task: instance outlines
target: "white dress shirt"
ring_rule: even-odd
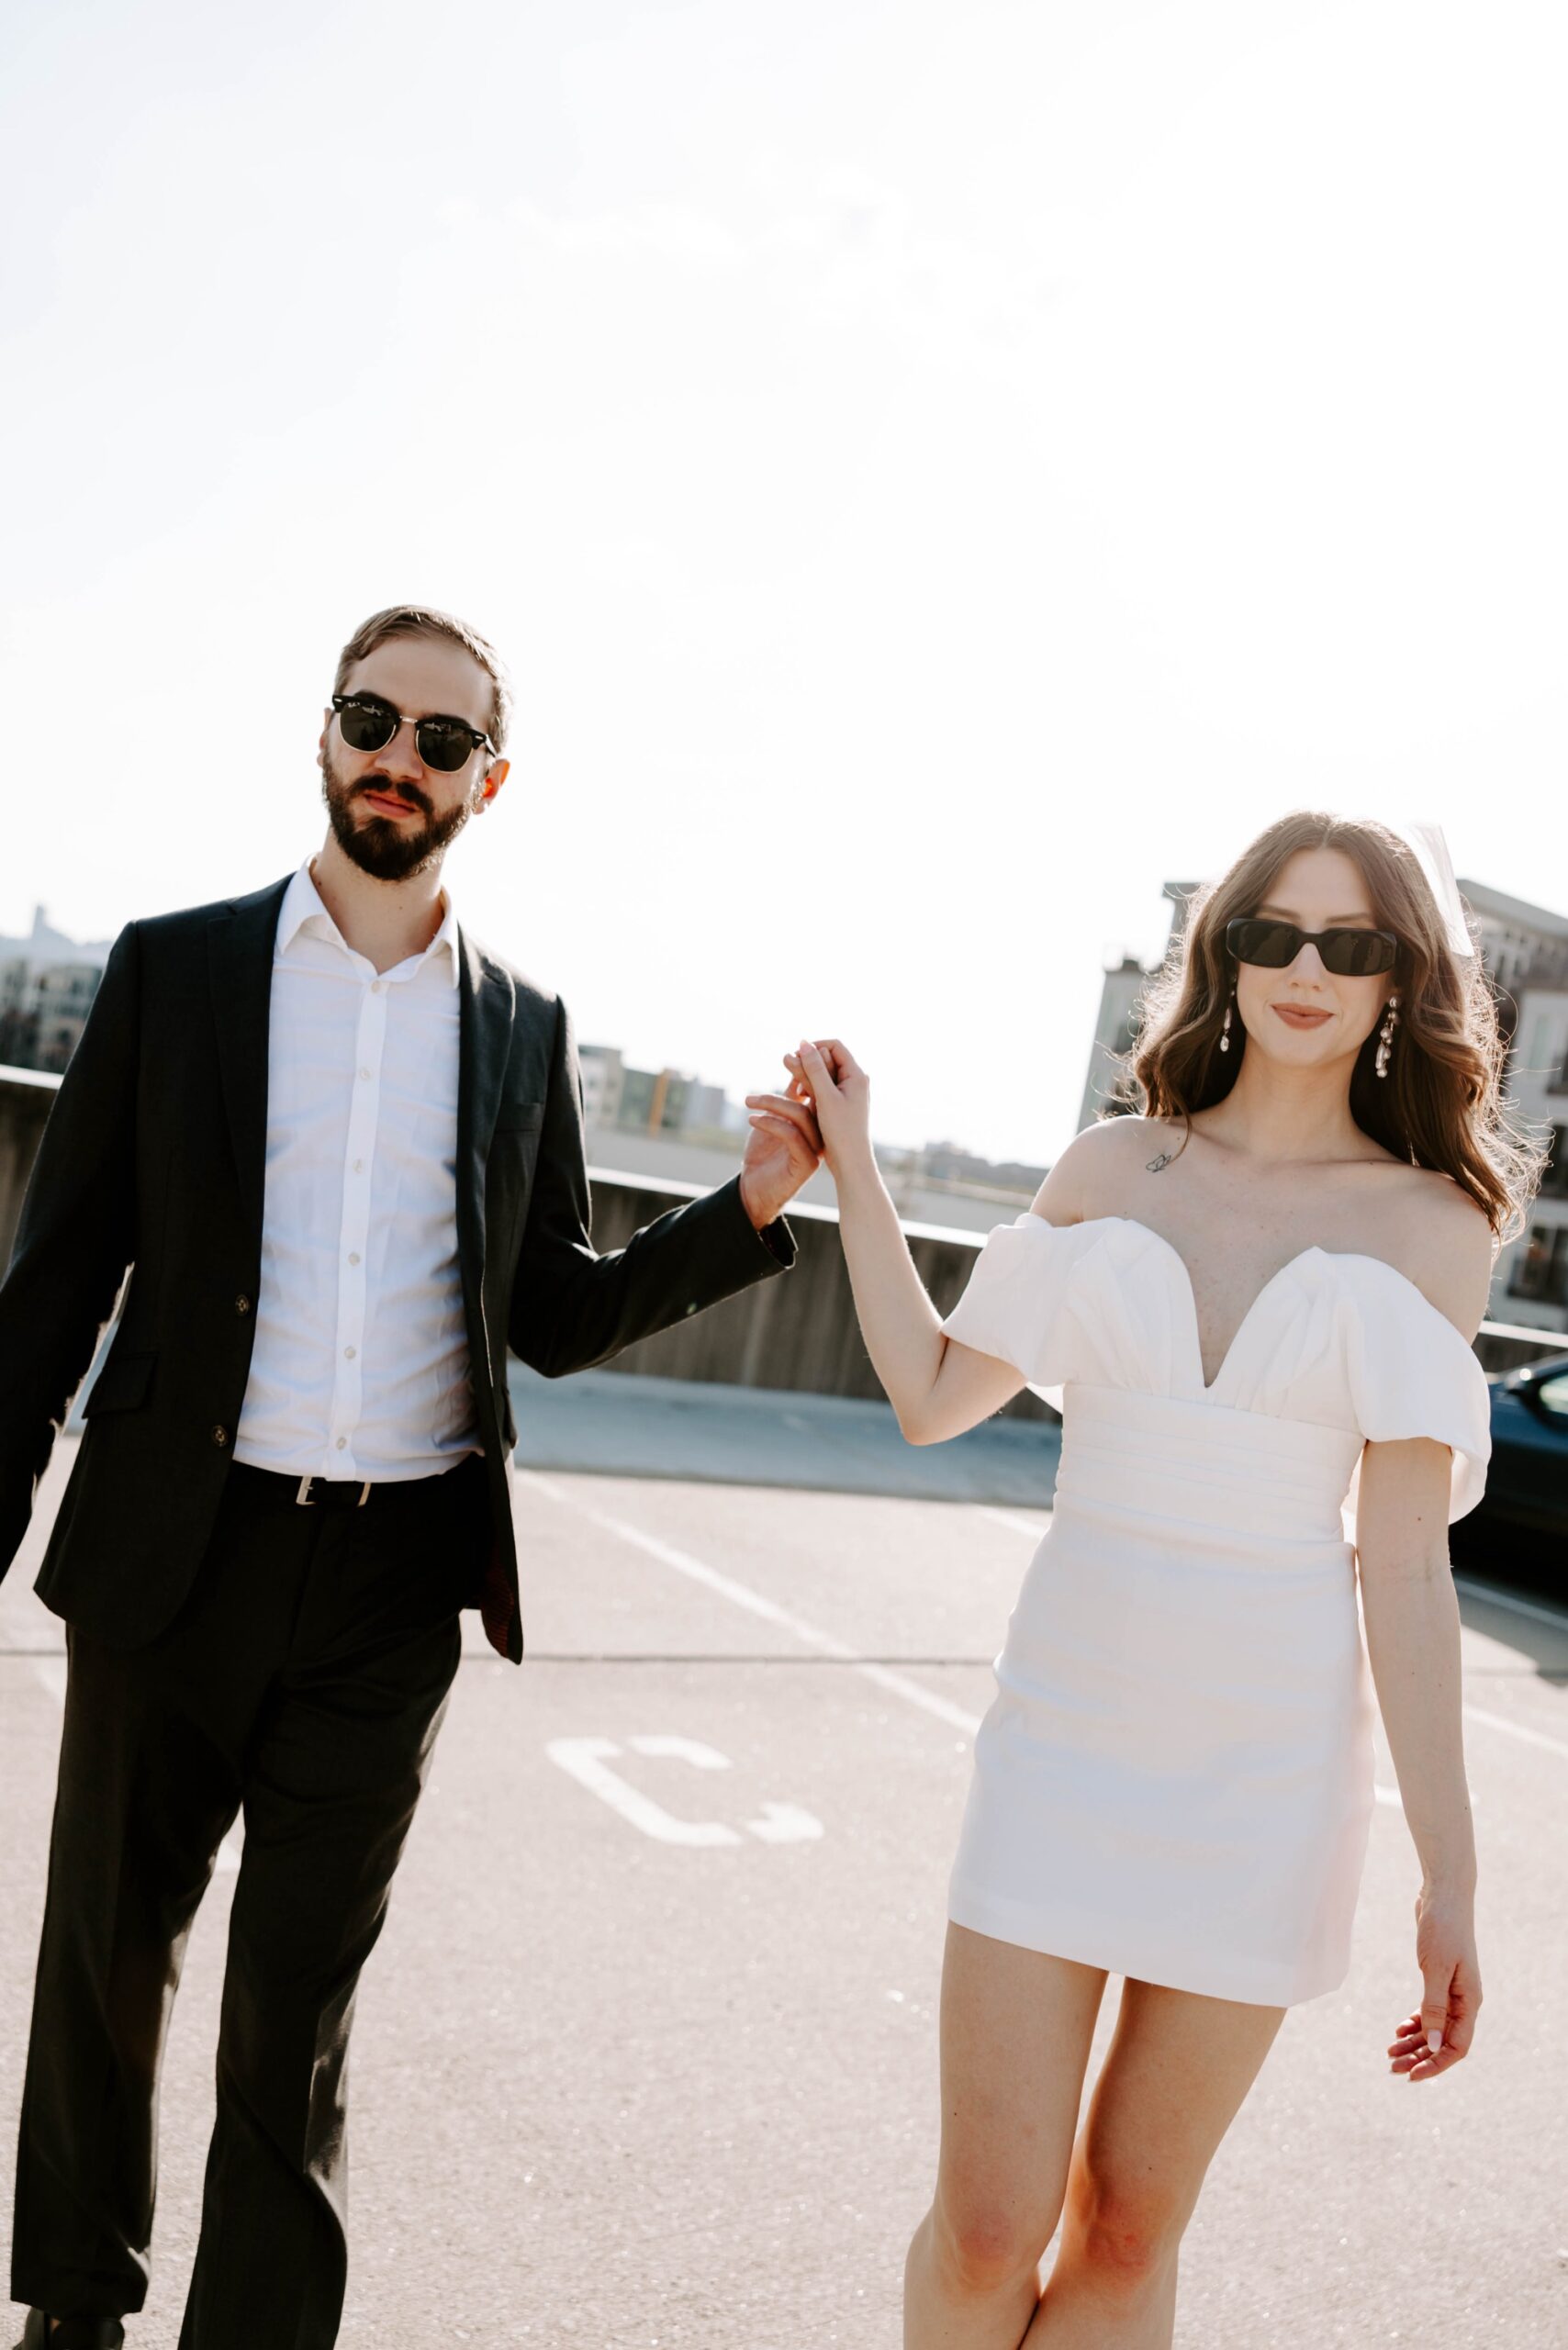
[[[459,1015],[457,929],[448,893],[441,926],[426,949],[382,973],[346,943],[317,891],[307,863],[293,876],[279,910],[271,984],[263,1249],[252,1356],[232,1455],[238,1460],[294,1474],[400,1483],[444,1471],[478,1443],[454,1228]]]

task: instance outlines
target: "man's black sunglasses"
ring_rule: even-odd
[[[475,750],[481,746],[498,756],[487,734],[455,717],[432,713],[413,722],[415,744],[420,760],[431,770],[452,773],[461,768]],[[338,715],[343,741],[356,752],[374,753],[390,743],[403,721],[403,714],[381,698],[372,695],[333,695],[330,706]]]
[[[1332,928],[1313,934],[1285,921],[1259,916],[1237,918],[1227,923],[1225,934],[1226,948],[1239,961],[1267,968],[1284,968],[1293,963],[1305,943],[1316,945],[1325,969],[1338,976],[1366,976],[1384,972],[1394,967],[1398,950],[1396,935],[1384,931],[1348,927]]]

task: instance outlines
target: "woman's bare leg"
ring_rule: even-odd
[[[935,2200],[911,2244],[905,2280],[904,2350],[1017,2350],[1039,2300],[1038,2264],[1061,2212],[1088,2056],[1106,1976],[1103,1970],[1031,1952],[950,1924],[944,1968],[941,2013],[942,2138]]]
[[[1092,2092],[1072,2157],[1058,2257],[1023,2350],[1168,2350],[1172,2340],[1179,2246],[1213,2156],[1260,2067],[1286,2010],[1184,1993],[1129,1978],[1125,1985],[1115,2031]]]

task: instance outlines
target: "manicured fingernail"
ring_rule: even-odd
[[[1428,2031],[1427,2038],[1429,2050],[1434,2053],[1440,2049],[1443,2040],[1442,2031],[1434,2029]]]

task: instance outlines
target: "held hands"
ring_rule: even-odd
[[[752,1132],[741,1181],[743,1199],[757,1228],[771,1220],[824,1158],[837,1181],[858,1150],[869,1162],[868,1080],[842,1042],[829,1038],[815,1045],[803,1039],[798,1051],[783,1056],[791,1079],[787,1091],[745,1095]]]
[[[1421,2008],[1405,2020],[1388,2051],[1391,2071],[1418,2081],[1432,2078],[1462,2061],[1470,2051],[1482,1995],[1469,1899],[1423,1886],[1416,1904],[1417,1961],[1423,1977],[1424,1996]],[[1437,2047],[1429,2045],[1432,2034],[1439,2035]]]
[[[797,1050],[783,1057],[790,1074],[790,1099],[809,1104],[813,1113],[825,1161],[837,1182],[859,1162],[873,1162],[869,1136],[869,1080],[841,1040],[802,1040]]]

